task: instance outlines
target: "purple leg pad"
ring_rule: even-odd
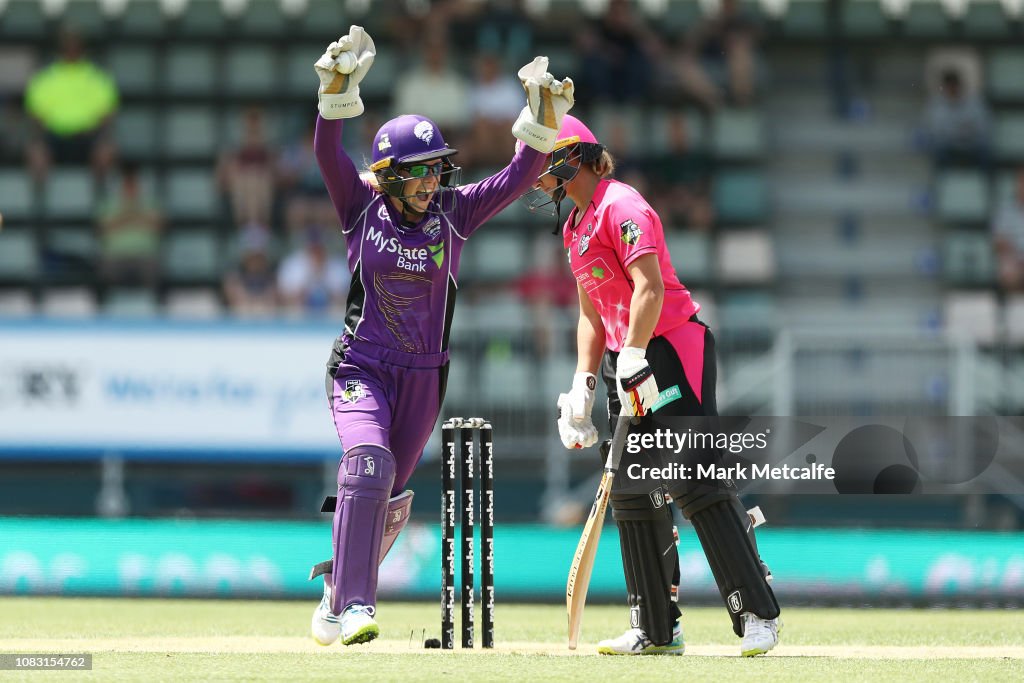
[[[375,606],[379,558],[387,513],[389,497],[396,471],[395,459],[389,451],[379,446],[360,445],[346,452],[341,461],[338,476],[338,497],[333,522],[333,543],[334,549],[332,611],[337,615],[352,603]]]
[[[392,497],[388,503],[387,514],[384,531],[383,540],[379,557],[380,563],[383,561],[410,517],[412,500],[414,495],[412,490],[407,490],[397,496]]]

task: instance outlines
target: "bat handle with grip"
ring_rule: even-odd
[[[636,424],[639,420],[635,417],[628,421],[624,419],[633,416],[625,407],[619,414],[613,434],[612,441],[608,454],[605,467],[606,471],[616,473],[625,449],[625,444],[629,429],[629,424]]]

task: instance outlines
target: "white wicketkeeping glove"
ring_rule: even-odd
[[[512,132],[517,138],[538,151],[545,153],[550,153],[556,141],[563,117],[574,104],[574,86],[570,77],[559,81],[547,72],[549,61],[547,57],[538,56],[530,63],[520,69],[518,75],[527,94],[527,103],[513,126]]]
[[[596,387],[596,377],[592,373],[580,372],[575,374],[570,392],[566,394],[560,394],[558,400],[558,426],[560,439],[566,448],[573,449],[590,447],[597,442],[598,432],[591,419],[591,411],[594,400],[594,391]]]
[[[321,82],[318,90],[320,115],[327,119],[352,118],[364,112],[364,106],[360,97],[359,86],[373,62],[375,55],[375,46],[373,40],[360,26],[352,25],[348,34],[331,43],[325,53],[313,64]]]
[[[626,347],[619,353],[616,370],[617,390],[620,401],[627,414],[642,417],[648,413],[658,398],[659,392],[653,372],[645,357],[645,350],[637,347]]]

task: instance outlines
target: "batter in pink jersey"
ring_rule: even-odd
[[[635,419],[629,436],[642,436],[657,429],[654,417],[716,417],[714,336],[697,316],[700,309],[678,279],[668,253],[660,218],[634,188],[610,178],[615,162],[586,126],[567,114],[548,162],[548,168],[535,183],[531,208],[553,206],[558,216],[561,202],[568,197],[575,206],[561,230],[577,285],[580,309],[577,337],[577,368],[570,391],[559,396],[559,436],[567,448],[584,448],[597,442],[597,431],[590,417],[599,373],[606,384],[610,425],[614,431],[621,410]],[[768,582],[770,575],[760,558],[752,527],[731,481],[693,478],[645,484],[641,491],[620,476],[615,478],[610,502],[619,532],[628,603],[631,609],[630,628],[621,636],[599,642],[599,654],[682,654],[685,648],[676,599],[679,569],[669,497],[695,527],[745,656],[763,654],[778,644],[779,608]],[[721,453],[712,447],[686,453],[702,462],[721,462]]]
[[[629,314],[634,285],[628,269],[639,258],[650,253],[656,256],[664,288],[664,302],[654,330],[654,336],[663,335],[688,321],[700,309],[677,277],[666,248],[660,219],[638,192],[630,186],[615,180],[601,178],[598,182],[590,203],[585,212],[574,209],[564,227],[563,238],[577,282],[589,298],[604,323],[606,349],[617,352],[622,350],[629,325]]]

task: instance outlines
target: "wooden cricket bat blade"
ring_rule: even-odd
[[[606,471],[602,478],[591,512],[585,525],[571,565],[566,588],[566,599],[568,618],[568,646],[570,650],[576,649],[581,629],[583,612],[590,581],[605,517],[614,473]]]

